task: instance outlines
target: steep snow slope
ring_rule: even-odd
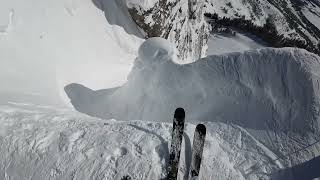
[[[320,38],[320,30],[318,25],[320,5],[319,1],[309,0],[206,0],[206,12],[213,14],[216,13],[221,17],[225,17],[233,19],[238,18],[243,18],[252,22],[258,26],[263,26],[268,18],[270,18],[272,23],[275,24],[277,30],[280,35],[293,40],[297,39],[305,41],[306,46],[310,46],[310,50],[313,49],[313,52],[320,52],[318,45]]]
[[[9,179],[13,180],[26,179],[37,179],[41,180],[54,179],[65,180],[76,179],[118,180],[126,174],[135,179],[147,180],[152,179],[164,179],[166,172],[166,164],[168,160],[168,149],[170,141],[171,124],[136,121],[124,122],[112,120],[106,120],[96,119],[66,110],[27,104],[10,104],[0,107],[0,179]],[[301,136],[297,135],[287,136],[274,136],[275,140],[263,144],[250,132],[238,126],[219,123],[206,123],[208,130],[205,147],[202,168],[200,174],[200,180],[207,180],[215,179],[224,180],[245,180],[268,179],[281,168],[288,167],[306,161],[319,154],[320,146],[317,145],[301,153],[287,155],[300,148],[302,144],[310,144],[316,138],[310,135]],[[186,125],[179,174],[179,180],[183,179],[187,173],[190,164],[191,146],[195,125],[189,123]]]
[[[319,80],[320,57],[303,50],[286,48],[282,49],[265,49],[240,53],[227,54],[219,56],[210,56],[190,64],[179,65],[172,61],[173,52],[168,47],[173,46],[169,42],[159,38],[150,38],[139,48],[139,55],[128,78],[128,82],[119,88],[93,91],[78,84],[71,84],[66,87],[66,91],[74,107],[79,111],[90,115],[107,119],[112,118],[124,120],[139,119],[143,120],[170,121],[170,112],[177,107],[184,107],[189,114],[188,120],[195,121],[213,121],[232,122],[242,126],[257,129],[287,130],[304,132],[310,130],[315,131],[319,129],[319,97],[320,93]]]
[[[115,0],[106,1],[105,7],[108,13],[108,17],[89,0],[54,0],[56,1],[44,0],[23,1],[15,0],[0,0],[0,80],[1,84],[0,91],[0,101],[17,100],[17,97],[24,93],[26,97],[19,99],[33,99],[31,97],[35,97],[38,99],[44,99],[46,103],[55,104],[63,104],[64,97],[59,98],[60,95],[64,96],[63,88],[67,83],[74,82],[82,83],[94,88],[113,87],[123,84],[132,66],[132,62],[136,56],[138,47],[143,41],[138,34],[139,32],[134,22],[131,20],[126,8],[123,10]],[[130,29],[131,34],[126,30]]]

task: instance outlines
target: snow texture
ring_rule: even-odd
[[[269,46],[264,42],[258,38],[254,36],[249,34],[245,34],[240,32],[236,32],[236,35],[230,35],[222,33],[218,34],[213,34],[209,37],[208,44],[207,54],[208,56],[213,55],[218,55],[235,52],[242,52],[250,50],[261,49]]]
[[[172,124],[154,122],[136,121],[124,122],[113,120],[103,120],[90,117],[68,110],[47,107],[30,104],[11,103],[0,107],[0,179],[9,179],[13,180],[26,179],[42,180],[51,179],[63,180],[76,179],[120,180],[123,176],[128,175],[135,179],[147,180],[152,179],[164,179],[166,174],[166,165],[168,161]],[[257,136],[238,126],[219,123],[206,123],[207,133],[200,175],[201,180],[217,179],[222,180],[245,180],[268,179],[281,168],[289,167],[297,163],[306,161],[319,154],[320,146],[315,146],[302,154],[287,156],[288,152],[294,151],[300,147],[302,143],[309,143],[313,141],[311,136],[303,136],[297,135],[288,137],[279,134],[270,142],[260,143]],[[182,147],[178,180],[181,180],[188,175],[191,155],[191,146],[195,125],[187,123]],[[288,161],[275,158],[288,156]]]
[[[119,0],[104,0],[102,10],[90,0],[37,0],[31,1],[9,0],[0,0],[0,13],[0,103],[8,101],[24,102],[26,101],[44,105],[51,104],[62,106],[70,105],[62,87],[73,82],[82,83],[95,89],[110,88],[122,85],[126,82],[126,78],[131,68],[139,47],[144,40],[140,32],[127,11],[126,4],[122,5]]]
[[[269,179],[281,169],[290,171],[290,167],[304,163],[320,155],[320,147],[317,143],[319,134],[312,129],[316,129],[319,109],[319,86],[318,81],[319,58],[303,50],[291,49],[270,49],[208,57],[192,64],[180,65],[173,62],[174,51],[166,46],[171,44],[160,40],[152,49],[150,54],[142,50],[141,56],[135,62],[127,82],[126,78],[132,68],[133,60],[138,54],[138,48],[143,42],[141,32],[132,20],[127,10],[125,0],[96,0],[92,1],[72,0],[35,0],[31,1],[9,0],[1,3],[0,10],[0,145],[0,179],[9,180],[31,179],[36,180],[56,179],[60,180],[79,179],[117,180],[126,175],[130,176],[134,179],[164,179],[166,173],[172,128],[171,123],[153,121],[171,121],[173,114],[172,110],[181,105],[186,107],[188,121],[206,121],[207,133],[200,175],[200,179],[243,180]],[[187,122],[183,139],[178,180],[186,178],[190,169],[191,146],[195,125]],[[70,82],[81,83],[93,89],[113,88],[95,91],[80,85],[70,85],[66,89],[72,102],[79,111],[108,120],[91,117],[69,110],[48,106],[48,104],[59,104],[66,99],[62,88]],[[316,21],[317,16],[307,17]],[[175,7],[173,12],[180,12]],[[172,39],[176,34],[172,31]],[[177,23],[178,27],[184,23]],[[298,129],[302,133],[294,132]],[[148,17],[150,23],[153,19]]]
[[[149,62],[151,67],[153,63],[154,64],[156,65],[168,61],[177,61],[177,51],[174,45],[168,41],[162,38],[156,37],[155,38],[151,38],[144,42],[140,47],[138,51],[139,59],[143,63],[148,64]]]
[[[232,122],[242,126],[257,129],[288,130],[299,131],[318,130],[319,106],[319,80],[320,57],[303,50],[290,48],[280,49],[264,49],[239,53],[227,54],[219,56],[210,56],[193,63],[181,65],[167,59],[169,52],[162,46],[166,44],[151,39],[146,41],[139,51],[140,56],[136,59],[135,64],[128,78],[128,82],[119,88],[93,91],[78,84],[68,85],[65,89],[73,105],[79,111],[94,116],[106,119],[115,118],[121,120],[129,120],[133,119],[161,121],[171,122],[170,112],[177,107],[184,107],[189,114],[187,121],[211,121]],[[151,46],[151,50],[145,47],[145,45]],[[154,50],[155,46],[158,50]]]

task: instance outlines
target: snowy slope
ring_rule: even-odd
[[[124,175],[129,175],[135,179],[161,179],[165,178],[170,141],[171,123],[159,122],[154,121],[171,121],[173,109],[180,105],[186,107],[188,123],[185,132],[179,179],[186,176],[190,164],[191,146],[195,124],[204,120],[208,130],[200,179],[231,179],[242,180],[268,179],[280,170],[305,162],[320,154],[320,146],[316,142],[319,135],[317,129],[319,106],[319,57],[299,49],[269,49],[212,56],[195,63],[180,66],[172,61],[178,53],[171,46],[160,40],[139,53],[140,58],[135,60],[144,35],[131,19],[125,1],[119,0],[41,0],[24,1],[12,0],[0,0],[0,158],[0,179],[10,180],[31,179],[39,180],[46,179],[119,179]],[[79,111],[106,119],[99,119],[66,109],[56,108],[69,102],[62,88],[69,83],[80,83],[95,90],[74,84],[66,88],[72,102]],[[248,38],[241,36],[239,40],[239,51],[253,47]],[[144,8],[149,8],[154,1],[141,1],[131,0],[132,4],[146,2]],[[234,40],[226,39],[226,45]],[[93,91],[101,88],[113,88],[103,90]]]
[[[319,80],[320,57],[303,50],[290,48],[280,49],[265,49],[240,53],[226,54],[218,56],[210,56],[193,63],[181,65],[174,62],[174,51],[169,48],[174,46],[159,37],[146,40],[139,50],[139,56],[136,60],[133,68],[128,77],[128,82],[119,88],[93,91],[78,84],[71,84],[66,87],[66,92],[71,100],[71,102],[78,111],[94,116],[107,119],[114,118],[124,120],[140,119],[141,120],[170,121],[170,112],[177,107],[184,107],[189,114],[188,121],[211,121],[232,122],[242,126],[257,129],[265,129],[298,131],[319,130],[319,110],[320,106],[319,97],[320,93]]]
[[[318,2],[318,7],[316,3],[317,2],[309,3],[311,4],[306,4],[304,7],[302,11],[306,18],[319,29],[320,29],[320,2]]]
[[[9,99],[14,100],[23,93],[26,97],[21,99],[33,99],[28,97],[36,96],[38,100],[43,98],[46,103],[55,104],[64,104],[65,99],[63,89],[65,85],[71,82],[77,82],[89,85],[94,88],[113,87],[118,86],[126,82],[126,77],[132,67],[132,63],[137,53],[137,49],[143,41],[140,37],[136,26],[122,8],[116,1],[107,1],[105,6],[108,13],[113,14],[106,17],[105,13],[97,8],[94,3],[89,0],[57,0],[53,1],[43,0],[24,1],[14,0],[0,0],[0,80],[1,84],[0,91],[0,102],[10,95]],[[125,30],[130,29],[131,34]]]
[[[221,33],[219,34],[212,34],[209,38],[208,43],[207,56],[214,55],[219,55],[229,53],[238,52],[242,52],[250,50],[260,49],[263,48],[268,47],[268,45],[258,38],[249,34],[246,34],[238,32],[235,36]]]
[[[303,40],[308,46],[318,49],[311,52],[320,52],[318,45],[320,39],[319,18],[320,8],[320,4],[318,0],[207,0],[206,7],[206,12],[213,14],[217,13],[219,17],[226,17],[231,19],[242,18],[249,20],[254,24],[261,27],[265,24],[267,19],[270,18],[273,24],[275,24],[278,33],[289,39],[295,40],[296,39]]]
[[[124,122],[112,120],[101,120],[82,115],[72,111],[28,104],[18,104],[13,103],[0,107],[0,146],[0,179],[18,180],[23,179],[56,179],[63,180],[76,179],[118,180],[125,175],[129,175],[134,179],[146,180],[151,179],[161,179],[165,177],[170,141],[171,124],[136,121]],[[291,154],[290,158],[277,159],[297,149],[301,148],[301,144],[311,143],[314,139],[313,135],[303,137],[298,135],[293,136],[295,141],[286,136],[275,136],[276,140],[264,145],[250,132],[238,126],[219,123],[206,123],[208,130],[200,179],[205,180],[217,179],[222,180],[232,179],[243,180],[268,179],[281,168],[285,168],[310,159],[315,155],[319,154],[320,146],[315,146],[302,154]],[[186,125],[179,175],[180,180],[185,176],[190,164],[191,143],[195,126],[191,124]],[[282,146],[276,146],[276,142],[282,144]],[[272,146],[277,148],[272,151]]]

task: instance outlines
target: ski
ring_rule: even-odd
[[[173,126],[172,133],[172,138],[170,152],[169,156],[169,160],[168,173],[167,180],[175,180],[177,179],[179,164],[180,155],[181,149],[181,145],[183,136],[185,117],[185,112],[183,108],[177,108],[174,114]]]
[[[189,176],[189,180],[194,180],[198,179],[199,174],[200,170],[201,163],[204,146],[206,133],[206,129],[205,125],[202,124],[198,124],[195,131],[194,136],[193,142],[192,153],[191,166]]]

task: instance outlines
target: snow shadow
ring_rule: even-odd
[[[99,9],[103,11],[106,19],[110,25],[116,25],[122,27],[125,31],[127,33],[136,36],[140,38],[144,38],[144,37],[140,30],[132,19],[130,13],[129,15],[128,9],[124,0],[92,0],[93,4]]]
[[[312,180],[320,177],[320,170],[319,172],[320,164],[320,157],[316,157],[316,158],[298,165],[282,170],[279,171],[272,175],[271,180]]]

